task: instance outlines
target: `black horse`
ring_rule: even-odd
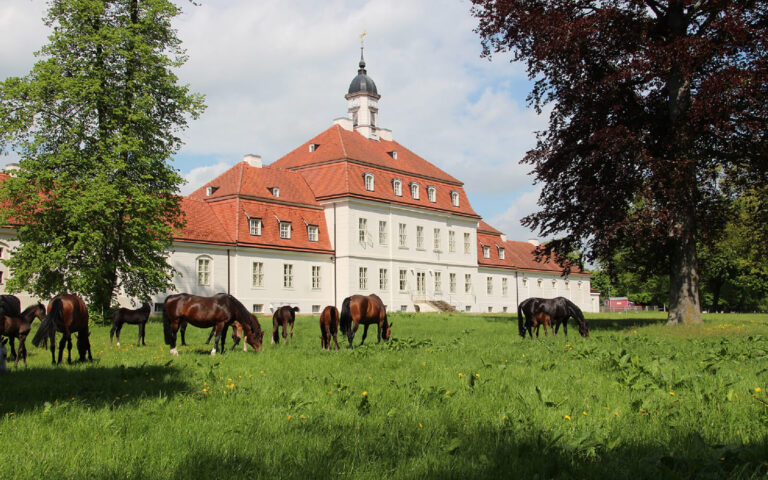
[[[21,312],[20,301],[16,296],[8,294],[2,294],[0,297],[0,317],[4,316],[19,317]]]
[[[549,316],[554,327],[554,334],[558,333],[560,325],[562,324],[565,335],[567,335],[567,319],[572,318],[577,322],[580,334],[585,338],[589,337],[588,327],[588,323],[579,307],[569,300],[563,297],[557,297],[553,299],[548,299],[532,297],[525,300],[518,305],[518,321],[519,333],[524,339],[527,332],[530,337],[533,338],[532,327],[537,326],[536,333],[538,337],[538,324],[534,326],[534,317],[541,314]]]
[[[37,318],[43,321],[46,315],[46,309],[44,305],[39,302],[28,307],[17,316],[9,315],[0,316],[0,335],[5,335],[10,339],[11,357],[14,361],[14,367],[17,367],[20,359],[23,360],[25,367],[27,364],[26,359],[27,353],[25,341],[31,330],[32,321]],[[14,342],[17,337],[19,341],[19,348],[17,353],[14,347]]]
[[[145,330],[151,310],[150,304],[145,302],[140,309],[118,308],[113,315],[113,325],[110,331],[110,344],[112,344],[113,338],[116,335],[117,342],[117,346],[120,346],[120,334],[123,324],[127,323],[129,324],[138,325],[139,332],[138,333],[137,347],[141,345],[145,345]]]

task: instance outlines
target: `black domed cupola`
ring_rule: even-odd
[[[351,82],[348,90],[348,94],[352,94],[360,92],[364,92],[378,94],[376,86],[372,78],[368,76],[365,67],[366,65],[363,56],[362,48],[361,50],[361,58],[359,64],[358,74]]]

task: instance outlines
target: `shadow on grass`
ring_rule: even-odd
[[[659,317],[629,316],[625,318],[587,318],[590,332],[599,331],[615,331],[630,330],[645,326],[654,325],[664,325],[668,319]],[[517,328],[518,321],[517,315],[503,314],[495,315],[483,315],[482,319],[488,322],[505,323],[513,324]],[[578,324],[571,318],[568,322],[568,327],[569,335],[574,334],[578,337]],[[543,336],[543,331],[539,333]]]
[[[145,397],[168,395],[189,390],[189,386],[181,377],[180,370],[169,364],[159,366],[147,365],[140,367],[111,367],[107,368],[85,364],[81,366],[62,366],[46,368],[28,368],[16,370],[4,376],[2,388],[0,392],[0,416],[11,412],[20,413],[43,407],[48,403],[76,401],[86,403],[96,408],[110,405],[119,397],[123,405]]]

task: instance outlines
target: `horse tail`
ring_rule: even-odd
[[[163,327],[164,331],[165,345],[171,345],[173,338],[173,334],[170,321],[167,310],[168,308],[168,298],[165,299],[162,315]]]
[[[350,310],[350,303],[351,297],[346,297],[343,302],[339,318],[339,323],[342,334],[346,334],[350,331],[352,322]]]
[[[52,303],[50,311],[41,324],[32,340],[32,344],[37,347],[45,340],[47,340],[50,336],[56,332],[56,320],[61,319],[63,308],[63,304],[60,298],[55,298]]]

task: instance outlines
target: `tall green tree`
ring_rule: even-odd
[[[669,324],[701,322],[697,241],[720,228],[727,205],[720,187],[725,177],[738,176],[749,185],[768,184],[768,4],[764,1],[740,0],[472,0],[485,55],[503,51],[513,51],[513,60],[526,62],[529,77],[536,82],[528,99],[539,112],[552,104],[548,130],[539,134],[537,145],[523,160],[532,165],[536,180],[544,186],[539,202],[543,209],[525,218],[523,223],[546,236],[561,237],[545,245],[556,252],[585,251],[588,260],[611,258],[614,251],[628,246],[653,254],[648,258],[662,262],[669,279]]]
[[[131,297],[144,297],[169,288],[174,271],[167,261],[173,231],[183,225],[178,189],[184,180],[168,162],[181,145],[180,132],[205,109],[202,97],[179,83],[174,71],[187,60],[171,22],[181,10],[168,0],[50,0],[45,23],[53,30],[48,42],[37,55],[39,59],[27,76],[10,78],[0,83],[0,150],[17,152],[20,169],[0,186],[1,222],[16,225],[20,244],[7,262],[12,274],[7,286],[10,291],[25,290],[46,298],[64,291],[75,292],[87,297],[96,310],[106,311],[119,290]]]

